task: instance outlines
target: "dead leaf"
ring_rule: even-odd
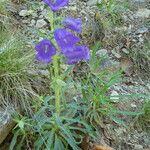
[[[85,136],[83,139],[82,144],[81,142],[81,146],[82,150],[88,150],[89,148],[89,136]]]
[[[130,76],[133,72],[132,68],[133,70],[133,64],[131,60],[127,57],[122,57],[120,62],[120,66],[123,71],[128,75]]]
[[[91,150],[114,150],[114,149],[108,146],[102,145],[94,145],[94,148]]]

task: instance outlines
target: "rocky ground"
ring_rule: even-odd
[[[112,96],[122,94],[135,94],[139,93],[143,94],[148,95],[150,91],[149,72],[150,67],[149,62],[145,61],[145,59],[137,57],[133,58],[133,53],[137,54],[145,49],[145,42],[149,41],[150,37],[150,2],[147,0],[133,0],[127,1],[130,3],[131,9],[122,13],[121,16],[123,19],[123,23],[121,26],[117,26],[113,28],[106,28],[101,20],[98,24],[97,21],[96,15],[99,11],[96,5],[97,0],[72,0],[68,8],[63,10],[59,13],[61,13],[65,16],[69,15],[71,17],[82,17],[83,21],[83,27],[82,42],[91,45],[96,41],[100,41],[102,45],[101,49],[97,53],[97,55],[107,55],[107,58],[104,63],[101,67],[103,69],[108,68],[111,66],[116,66],[113,68],[122,68],[125,74],[122,83],[114,85],[110,92]],[[44,4],[40,2],[31,1],[26,4],[28,5],[20,5],[16,3],[11,4],[9,7],[13,8],[9,10],[12,15],[15,21],[15,25],[19,27],[22,32],[26,34],[30,40],[30,44],[34,44],[35,40],[40,40],[41,38],[40,34],[46,34],[49,29],[49,15],[48,10]],[[125,128],[117,126],[107,123],[104,129],[103,128],[102,136],[97,139],[97,143],[109,145],[117,150],[130,150],[134,149],[136,150],[144,148],[150,148],[150,137],[148,132],[143,131],[141,127],[137,127],[136,130],[132,122],[130,128]],[[143,98],[134,98],[134,100],[130,102],[126,103],[122,106],[117,106],[124,108],[129,108],[134,111],[140,109],[139,104],[143,104],[144,100]],[[149,58],[150,58],[150,50],[146,51]],[[4,128],[0,126],[0,137],[1,135],[1,128]],[[139,62],[137,66],[137,58]],[[0,120],[1,123],[4,120]]]

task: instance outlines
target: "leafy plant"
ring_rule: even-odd
[[[129,50],[130,54],[129,52],[129,56],[132,60],[134,65],[134,68],[135,72],[144,74],[144,77],[147,77],[145,76],[149,77],[150,67],[149,60],[150,62],[150,50],[149,52],[150,47],[150,43],[147,39],[147,42],[146,40],[143,47],[139,49],[140,48],[133,48]]]
[[[125,2],[120,2],[116,0],[102,0],[102,2],[97,4],[98,8],[99,8],[100,12],[102,12],[103,15],[106,16],[105,19],[106,22],[108,17],[114,25],[120,24],[118,25],[122,24],[122,18],[120,13],[121,13],[127,10],[125,3],[126,4]]]
[[[35,145],[36,149],[41,149],[41,147],[45,147],[56,150],[56,149],[65,150],[63,149],[68,149],[68,147],[70,147],[74,150],[78,150],[80,149],[78,145],[82,142],[82,140],[87,132],[89,132],[88,130],[89,126],[83,122],[78,119],[74,119],[70,118],[57,116],[57,114],[52,114],[54,115],[43,122],[42,123],[41,127],[41,131],[38,130],[39,133],[41,133],[41,136],[35,141]]]
[[[150,131],[150,125],[149,127],[150,121],[150,100],[146,101],[143,107],[143,109],[144,113],[138,116],[138,121],[137,119],[138,123],[139,124],[140,124],[143,129],[149,131]]]
[[[19,114],[15,114],[14,118],[14,122],[16,122],[16,126],[14,128],[12,132],[14,133],[14,135],[11,141],[9,148],[9,150],[17,149],[18,150],[22,148],[22,144],[23,146],[25,142],[26,144],[29,140],[30,139],[35,136],[33,136],[32,127],[32,122],[34,122],[26,117],[22,116]]]
[[[53,97],[48,96],[44,98],[43,99],[41,105],[36,112],[34,110],[34,114],[31,118],[18,115],[16,116],[14,120],[17,124],[15,128],[14,129],[14,134],[10,147],[11,150],[18,148],[19,149],[23,148],[27,143],[29,140],[35,144],[30,147],[33,147],[38,150],[39,149],[41,149],[66,150],[70,147],[74,150],[80,150],[79,144],[80,144],[87,133],[92,137],[94,137],[94,134],[91,127],[85,122],[81,120],[79,115],[77,113],[79,109],[75,102],[65,106],[68,107],[63,109],[62,110],[62,115],[57,116],[59,115],[55,112],[55,108],[53,104]],[[17,142],[20,141],[19,143]]]
[[[81,80],[82,84],[82,93],[83,97],[82,101],[83,105],[82,110],[84,113],[84,119],[88,120],[93,127],[97,128],[98,126],[102,126],[103,128],[103,122],[108,119],[117,123],[118,124],[126,126],[125,123],[119,116],[136,116],[140,114],[142,114],[142,112],[135,112],[120,110],[115,104],[115,102],[120,103],[118,102],[123,103],[124,97],[127,97],[129,100],[131,95],[132,98],[132,93],[129,97],[129,95],[121,95],[111,96],[110,93],[111,88],[116,84],[122,80],[122,74],[120,70],[113,72],[110,71],[112,70],[107,70],[107,68],[103,70],[100,70],[99,66],[104,61],[101,61],[105,58],[103,56],[101,59],[96,56],[96,52],[99,48],[99,44],[97,44],[92,51],[92,57],[89,66],[90,70],[87,74],[87,78],[83,80]]]

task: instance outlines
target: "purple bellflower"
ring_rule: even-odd
[[[59,47],[61,51],[61,53],[65,53],[67,51],[73,51],[73,47],[80,41],[80,38],[79,37],[74,35],[70,32],[63,28],[55,30],[54,34],[55,40],[56,40]]]
[[[55,30],[54,35],[54,37],[59,47],[62,54],[66,57],[68,65],[69,64],[75,64],[82,60],[89,60],[90,58],[90,51],[88,47],[84,45],[80,45],[80,46],[77,45],[80,40],[81,39],[77,36],[76,36],[72,33],[63,28]]]
[[[82,20],[79,18],[76,19],[72,18],[67,18],[67,19],[63,21],[63,24],[67,25],[65,27],[77,32],[77,33],[81,33],[82,31]]]
[[[68,5],[69,1],[70,0],[43,0],[44,3],[48,5],[51,9],[53,11],[57,11],[61,9],[63,7],[67,5]]]
[[[80,45],[82,46],[77,46],[73,48],[72,52],[70,51],[69,51],[64,54],[67,59],[67,63],[70,64],[75,64],[82,60],[86,60],[85,61],[90,59],[90,52],[88,47],[84,45]]]
[[[43,39],[42,41],[35,46],[35,50],[37,51],[36,58],[38,60],[45,63],[49,63],[52,62],[52,56],[56,54],[56,50],[54,46],[52,44],[48,39]]]

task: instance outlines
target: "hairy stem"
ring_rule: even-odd
[[[58,83],[57,84],[57,80],[59,77],[59,69],[58,60],[58,56],[57,55],[53,57],[54,72],[55,80],[56,82],[54,86],[56,87],[54,88],[55,94],[55,103],[56,111],[59,115],[60,111],[60,87]]]
[[[60,102],[61,104],[60,97],[60,87],[58,83],[57,84],[57,79],[59,79],[59,67],[58,60],[59,58],[56,54],[53,58],[54,73],[53,75],[55,80],[54,90],[55,94],[55,108],[57,113],[59,114],[60,112]],[[54,31],[54,15],[52,11],[51,11],[49,15],[50,21],[50,26],[52,31]],[[53,43],[54,45],[56,44],[54,43]]]

